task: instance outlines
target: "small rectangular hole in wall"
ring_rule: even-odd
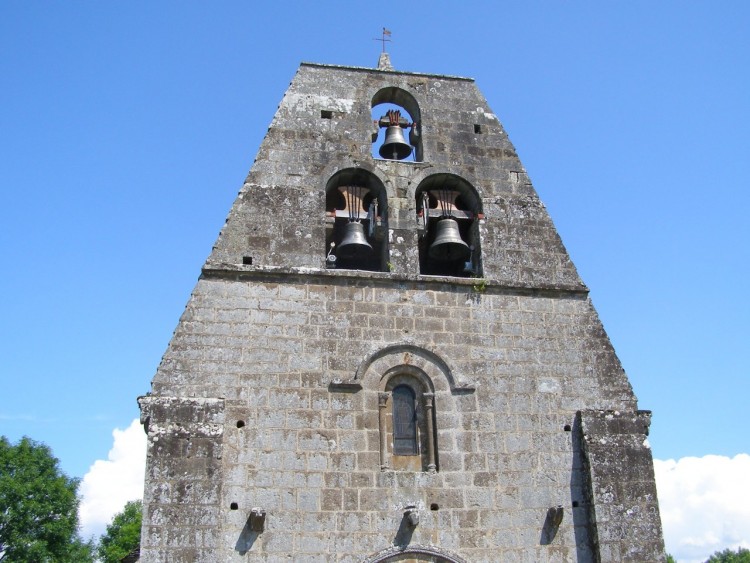
[[[326,119],[332,119],[333,115],[333,111],[329,110],[321,110],[321,118]]]
[[[474,133],[477,134],[481,134],[482,132],[482,128],[480,124],[475,124],[474,127]]]
[[[253,260],[251,256],[243,256],[243,257],[242,261],[243,265],[252,265],[252,260]]]

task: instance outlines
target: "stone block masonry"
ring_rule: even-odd
[[[639,409],[630,384],[571,261],[501,125],[471,79],[303,63],[283,99],[257,157],[185,309],[147,395],[139,399],[149,446],[141,555],[144,562],[189,561],[337,562],[660,561],[664,556],[650,454],[645,437],[651,417]],[[411,122],[414,161],[372,158],[373,108],[383,101],[401,106]],[[449,263],[431,263],[441,211],[437,200],[455,202],[453,244],[468,256]],[[352,220],[363,222],[362,235],[372,250],[359,245],[353,259],[341,252],[343,225]],[[350,185],[366,192],[362,209],[353,210],[339,197]]]

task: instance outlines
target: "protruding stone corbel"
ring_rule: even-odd
[[[547,512],[542,532],[542,544],[548,544],[553,541],[563,520],[563,508],[560,504],[555,507],[550,507]]]
[[[255,507],[251,509],[250,514],[248,518],[248,525],[251,530],[259,533],[264,531],[266,515],[266,511],[261,508]]]
[[[406,524],[409,529],[415,529],[419,523],[419,513],[416,505],[407,505],[404,510],[404,515],[403,517]]]
[[[362,389],[362,385],[360,381],[356,380],[345,380],[335,379],[330,382],[328,387],[330,392],[341,392],[356,393]]]

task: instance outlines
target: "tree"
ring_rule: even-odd
[[[665,563],[677,563],[673,556],[670,554],[666,554],[666,559]]]
[[[720,552],[716,552],[708,559],[706,563],[750,563],[750,550],[743,548],[739,548],[736,552],[729,549]]]
[[[58,461],[47,446],[24,437],[14,446],[4,436],[0,436],[0,561],[7,563],[32,561],[42,563],[50,562],[81,563],[93,561],[93,548],[91,544],[82,541],[78,533],[78,500],[77,496],[78,480],[67,476],[60,470]]]
[[[98,549],[98,555],[103,563],[118,563],[140,545],[142,514],[142,502],[139,500],[127,502],[122,512],[115,515],[111,524],[107,526],[106,533],[101,536]]]

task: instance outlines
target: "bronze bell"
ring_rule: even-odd
[[[412,147],[406,142],[402,127],[398,125],[392,125],[387,127],[384,142],[379,151],[380,156],[385,159],[402,160],[409,156],[412,151]]]
[[[341,241],[338,246],[337,256],[341,258],[347,258],[359,257],[368,255],[373,251],[372,247],[368,242],[365,233],[363,224],[360,222],[349,222],[344,227],[344,234]]]
[[[458,223],[453,218],[444,218],[439,221],[436,226],[436,236],[428,251],[429,257],[439,261],[450,261],[465,260],[469,258],[471,253],[469,246],[462,239],[460,235]]]

